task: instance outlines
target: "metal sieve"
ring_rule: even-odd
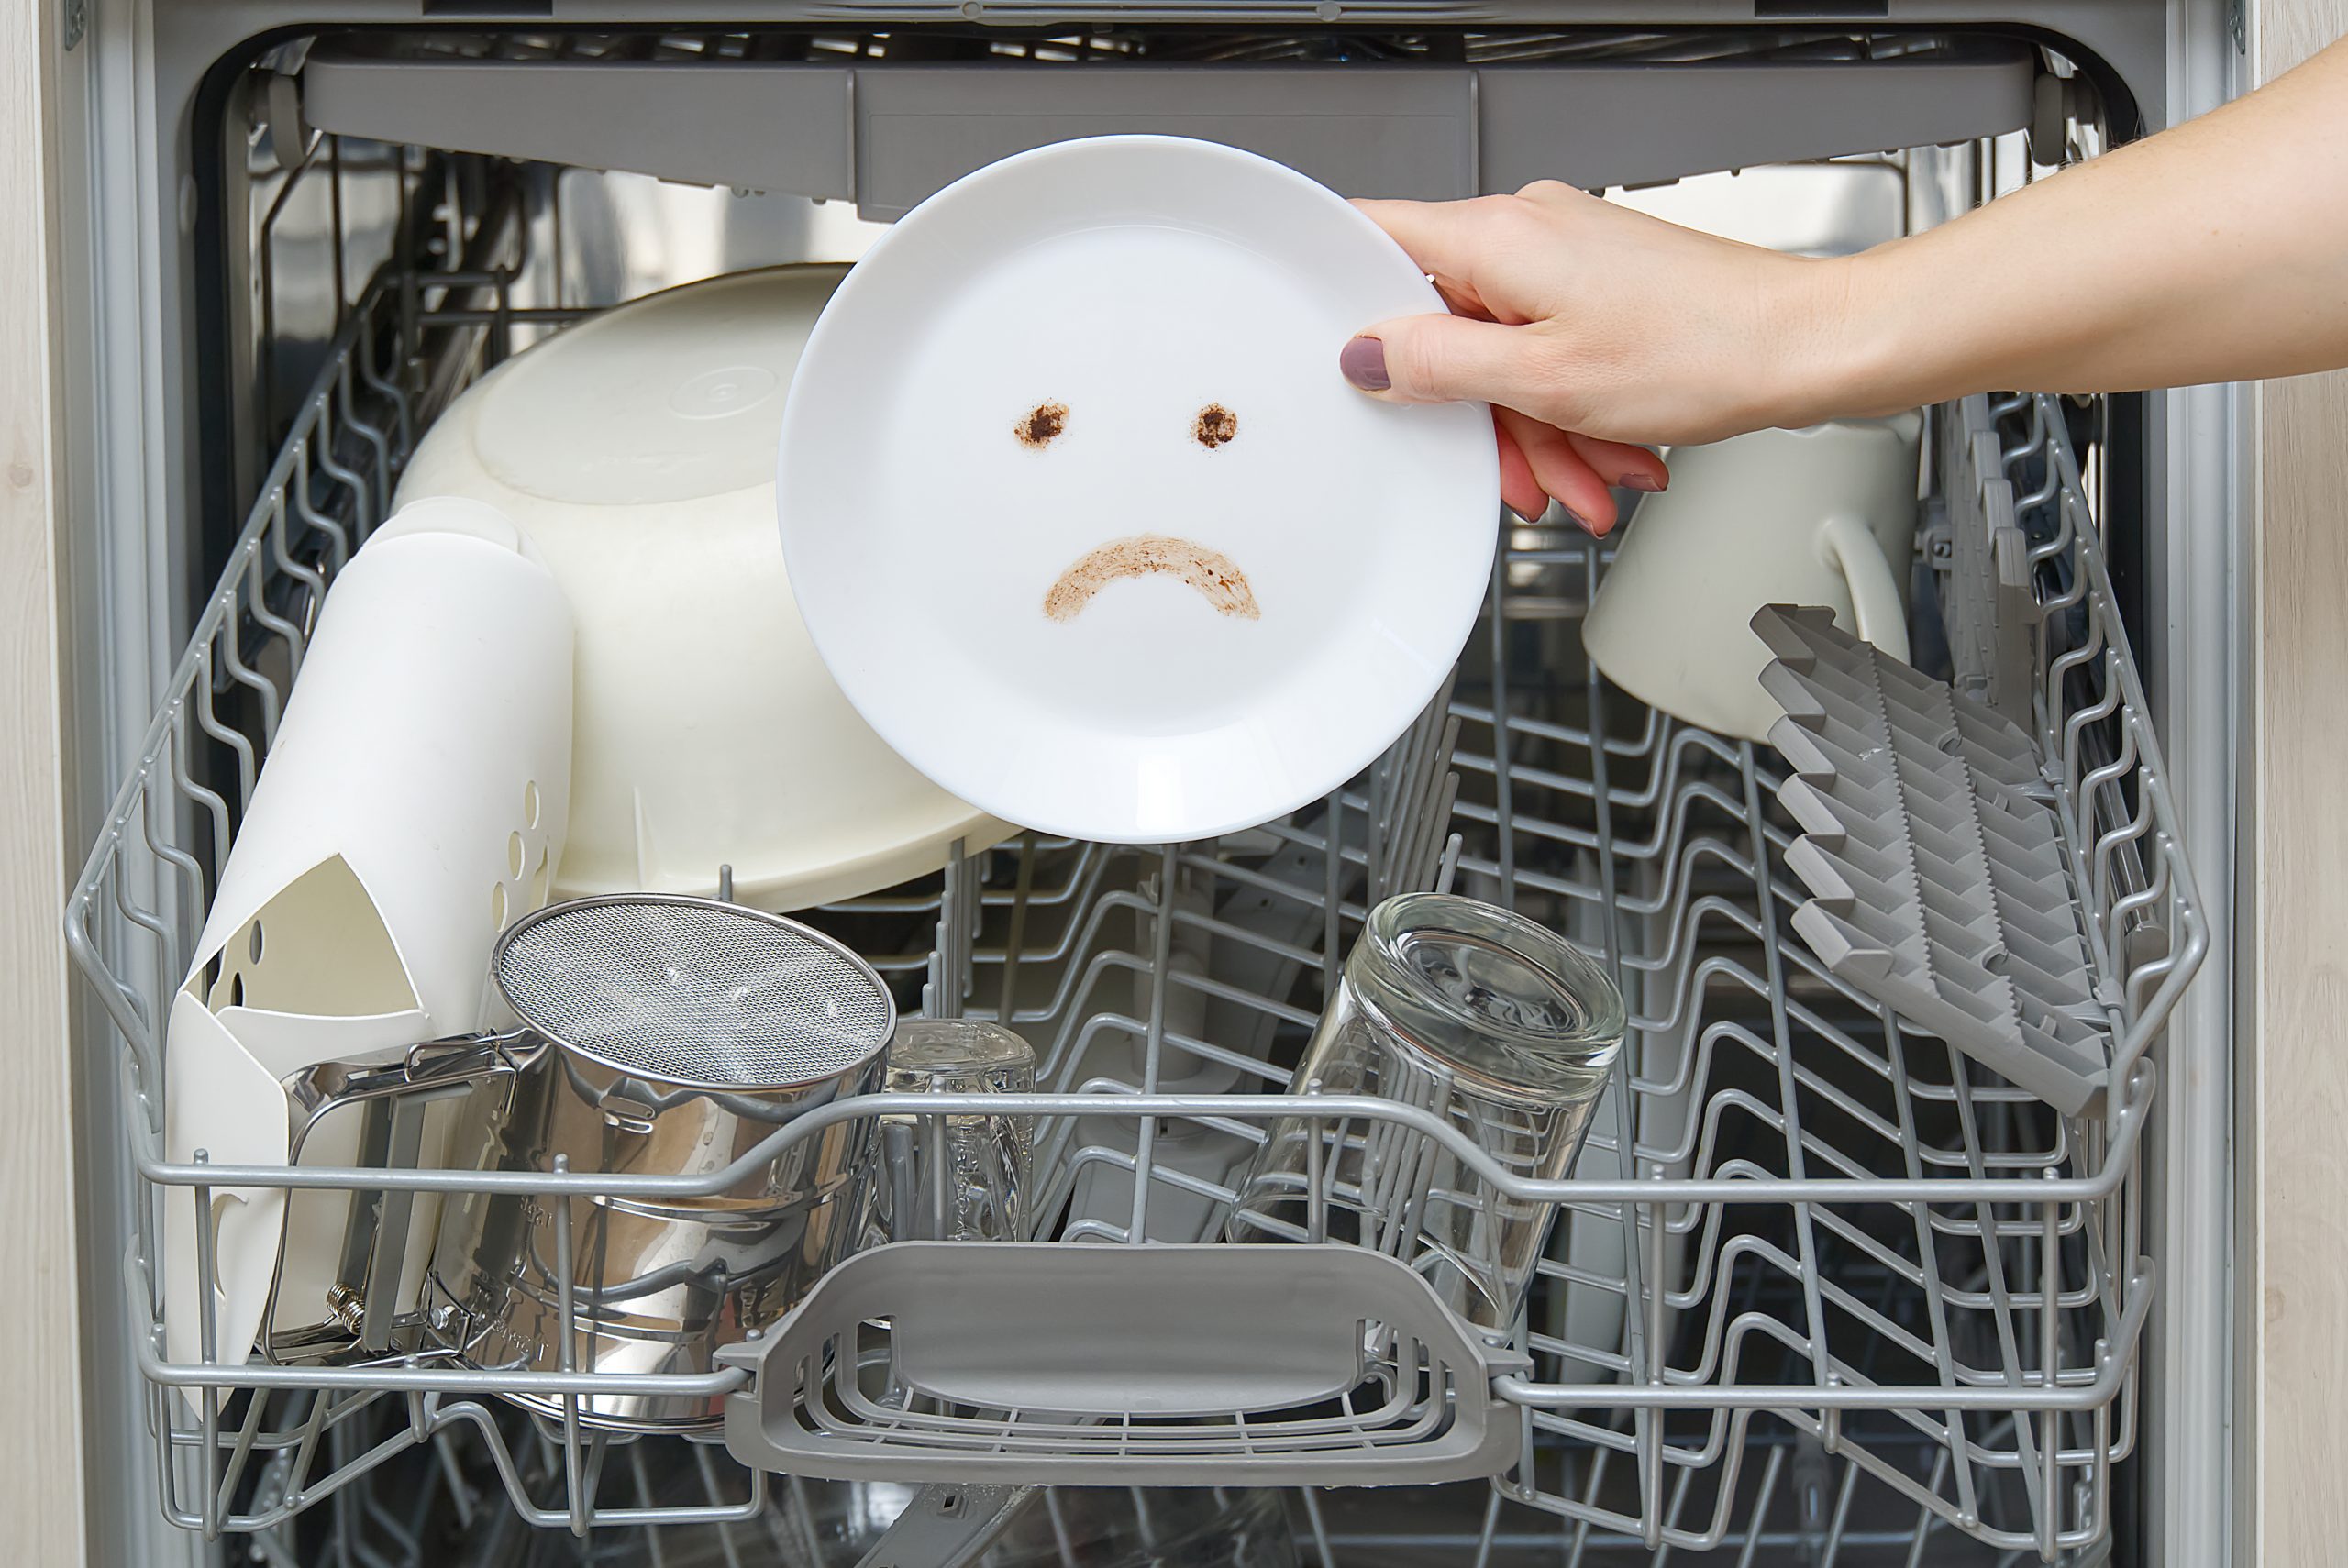
[[[794,922],[728,903],[678,895],[623,894],[569,900],[526,916],[505,933],[491,958],[491,979],[522,1024],[509,1035],[538,1048],[503,1101],[475,1095],[456,1139],[480,1168],[695,1178],[725,1168],[800,1115],[877,1088],[896,1018],[878,973],[838,943]],[[441,1221],[425,1293],[430,1333],[473,1365],[619,1372],[707,1373],[716,1349],[776,1321],[853,1246],[870,1165],[870,1119],[836,1121],[748,1168],[722,1190],[554,1198],[471,1192],[450,1205]],[[575,1414],[591,1425],[638,1430],[706,1427],[720,1416],[715,1396],[619,1392],[581,1399]],[[558,1403],[515,1395],[541,1414],[560,1416]]]
[[[678,895],[626,894],[574,900],[534,912],[510,927],[493,953],[489,976],[517,1025],[313,1066],[286,1080],[297,1161],[310,1132],[337,1112],[363,1112],[356,1146],[389,1165],[686,1178],[670,1192],[548,1195],[458,1189],[435,1209],[405,1193],[360,1194],[350,1206],[337,1277],[324,1302],[297,1304],[326,1320],[299,1344],[271,1348],[305,1357],[398,1349],[416,1329],[474,1366],[705,1374],[717,1349],[779,1320],[853,1244],[870,1165],[870,1119],[834,1121],[764,1160],[742,1161],[795,1117],[878,1087],[896,1018],[879,974],[841,944],[792,921],[723,902]],[[703,1428],[720,1417],[716,1396],[627,1393],[585,1397],[574,1413],[589,1424],[638,1430]],[[416,1227],[437,1231],[424,1283],[422,1324],[394,1310]],[[745,1166],[721,1191],[695,1190],[703,1179],[738,1162]],[[515,1396],[544,1415],[563,1413],[543,1398]]]
[[[518,922],[503,938],[492,960],[493,981],[519,1020],[556,1044],[626,1073],[675,1087],[752,1091],[792,1088],[838,1077],[882,1052],[895,1023],[892,1001],[876,971],[840,944],[794,922],[741,907],[686,897],[635,894],[582,899],[550,906]]]

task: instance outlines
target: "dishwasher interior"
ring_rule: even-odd
[[[1619,979],[1632,1023],[1504,1374],[1452,1394],[1522,1440],[1504,1474],[1432,1486],[1349,1485],[1346,1453],[1267,1506],[1249,1491],[1055,1490],[1032,1556],[999,1545],[994,1562],[1616,1563],[1719,1549],[1722,1562],[1827,1564],[2093,1560],[2131,1529],[2145,1322],[2155,1287],[2141,1172],[2163,1024],[2208,944],[2126,631],[2143,421],[2137,403],[2017,394],[1933,410],[1916,570],[1915,663],[2019,715],[2040,748],[2115,1029],[2100,1110],[2066,1117],[1832,975],[1788,922],[1802,901],[1778,751],[1696,729],[1634,701],[1589,666],[1578,631],[1614,550],[1551,515],[1506,526],[1484,615],[1445,693],[1370,771],[1293,817],[1206,843],[1139,849],[1018,835],[924,878],[804,915],[870,960],[905,1011],[1005,1021],[1036,1046],[1038,1091],[1065,1098],[1036,1128],[1036,1238],[1094,1250],[1107,1288],[1123,1244],[1214,1237],[1268,1110],[1213,1117],[1118,1110],[1132,1095],[1279,1096],[1366,911],[1388,894],[1444,885],[1524,911],[1603,957]],[[73,896],[68,940],[109,1023],[137,1194],[122,1253],[145,1422],[143,1472],[169,1518],[238,1561],[297,1563],[854,1563],[918,1493],[902,1481],[825,1482],[747,1469],[715,1441],[604,1433],[501,1401],[495,1379],[426,1355],[177,1364],[165,1353],[160,1194],[203,1178],[161,1158],[161,1022],[273,734],[327,584],[380,522],[422,432],[479,375],[571,322],[659,289],[752,267],[857,259],[919,174],[874,156],[830,202],[699,180],[707,154],[608,150],[668,136],[654,120],[578,127],[579,153],[504,155],[312,127],[309,113],[368,118],[403,63],[558,64],[690,71],[709,61],[907,71],[941,62],[1082,75],[1090,60],[1253,66],[1970,60],[1966,39],[1902,31],[1534,29],[1294,36],[1198,28],[615,33],[463,29],[281,37],[212,73],[226,158],[198,226],[201,481],[186,514],[191,637]],[[2032,49],[2026,128],[1734,169],[1607,191],[1659,215],[1811,255],[1844,253],[1943,219],[2099,148],[2111,121],[2092,74]],[[1966,541],[1993,491],[2027,544],[2027,566],[1999,580]],[[342,111],[290,86],[315,60],[343,69]],[[464,105],[418,91],[414,118],[470,127]],[[1097,1537],[1071,1536],[1062,1509],[1114,1517]]]

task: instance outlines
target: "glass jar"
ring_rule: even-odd
[[[1512,1176],[1561,1179],[1572,1165],[1624,1034],[1625,1012],[1618,989],[1598,964],[1549,930],[1508,911],[1458,896],[1418,892],[1390,899],[1373,909],[1290,1085],[1290,1092],[1379,1097],[1425,1110],[1459,1132]],[[1233,1241],[1342,1241],[1374,1248],[1410,1262],[1470,1324],[1502,1338],[1518,1317],[1558,1206],[1502,1193],[1434,1138],[1394,1121],[1331,1115],[1278,1120],[1243,1179],[1226,1233]]]
[[[1024,1238],[1033,1155],[1034,1117],[1026,1115],[891,1115],[880,1119],[880,1163],[872,1193],[869,1227],[873,1242],[919,1240],[1015,1240]],[[889,1092],[962,1095],[1033,1093],[1036,1058],[1024,1039],[999,1024],[978,1020],[922,1018],[901,1021],[886,1058],[882,1088]]]

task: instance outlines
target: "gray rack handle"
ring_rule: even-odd
[[[881,1246],[841,1264],[767,1336],[721,1350],[718,1359],[752,1371],[751,1385],[727,1400],[724,1435],[734,1457],[753,1467],[816,1478],[1069,1485],[1400,1485],[1493,1477],[1521,1455],[1523,1421],[1493,1397],[1492,1378],[1526,1363],[1473,1333],[1411,1267],[1388,1255],[1341,1244],[1099,1244],[908,1242]]]

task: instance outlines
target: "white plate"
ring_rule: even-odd
[[[1475,624],[1498,535],[1495,442],[1485,406],[1390,407],[1350,390],[1335,365],[1349,335],[1387,316],[1443,309],[1436,292],[1397,246],[1335,194],[1282,166],[1217,144],[1162,137],[1114,137],[1061,143],[1004,160],[948,186],[902,220],[842,283],[808,341],[782,418],[778,502],[789,577],[814,644],[848,699],[880,736],[937,785],[991,814],[1049,833],[1115,842],[1187,841],[1267,821],[1325,793],[1371,762],[1431,699]],[[1088,603],[1066,591],[1046,607],[1063,574],[1097,549],[1141,536],[1180,539],[1211,552],[1193,570],[1242,573],[1215,603],[1179,576],[1159,571],[1110,580]],[[1236,420],[1231,438],[1209,447],[1195,433],[1203,411],[1218,405]],[[1059,434],[1036,447],[1019,435],[1047,408],[1065,409]]]

